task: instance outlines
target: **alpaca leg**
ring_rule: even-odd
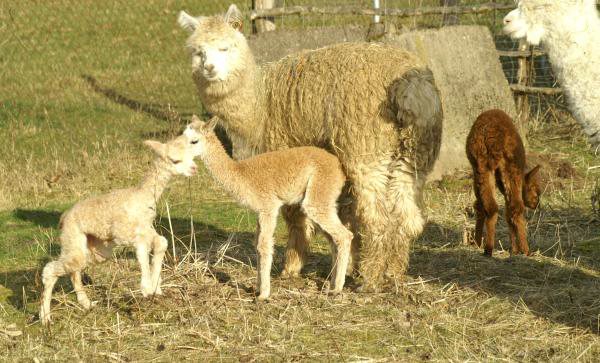
[[[319,225],[324,232],[329,235],[334,245],[332,249],[332,253],[335,257],[335,262],[332,267],[335,272],[332,274],[331,287],[333,293],[338,293],[342,291],[345,280],[353,235],[341,222],[338,216],[336,206],[337,200],[341,192],[345,181],[343,175],[336,180],[328,175],[323,175],[317,171],[310,180],[305,191],[305,196],[302,202],[302,208],[310,219]]]
[[[352,276],[355,272],[358,273],[358,266],[360,259],[360,246],[361,242],[355,215],[355,211],[354,200],[348,205],[344,205],[339,208],[339,217],[346,228],[353,232],[354,236],[351,243],[351,247],[347,270],[346,273],[347,276]],[[335,246],[332,240],[329,241],[333,251]],[[336,256],[332,255],[332,262],[334,264]]]
[[[257,283],[259,290],[258,300],[261,301],[268,299],[270,295],[270,274],[273,256],[273,250],[274,244],[273,235],[275,230],[277,218],[277,212],[271,211],[259,214],[259,220],[260,228],[258,228],[258,234],[256,246],[258,257],[258,272]]]
[[[143,237],[139,237],[136,243],[136,256],[141,268],[141,292],[144,297],[146,297],[154,293],[154,290],[152,284],[152,279],[149,262],[149,258],[150,246],[152,242],[147,238]]]
[[[477,199],[474,204],[474,208],[476,212],[476,218],[475,235],[474,239],[477,247],[481,247],[482,243],[485,217],[485,210],[481,201],[482,200]]]
[[[412,166],[404,164],[403,160],[397,160],[390,167],[389,179],[385,197],[386,213],[388,227],[385,228],[385,237],[389,258],[386,275],[396,281],[400,280],[404,275],[409,263],[409,250],[411,241],[421,234],[426,222],[422,212],[423,200],[423,192],[425,177],[414,172]]]
[[[422,232],[425,222],[421,212],[423,179],[415,173],[412,165],[405,164],[403,160],[391,160],[385,167],[387,172],[383,173],[379,168],[379,180],[371,178],[370,182],[379,188],[373,191],[375,200],[368,209],[375,213],[367,225],[366,235],[361,236],[363,240],[362,247],[361,272],[366,278],[367,287],[377,285],[384,275],[395,283],[402,279],[408,265],[410,242]],[[360,205],[365,202],[357,195],[357,202],[358,212],[366,207]],[[354,184],[360,189],[368,189],[363,184]]]
[[[352,192],[354,199],[355,222],[358,227],[354,235],[360,235],[361,246],[360,267],[360,273],[363,279],[363,289],[376,289],[382,280],[383,274],[387,266],[387,262],[392,258],[398,258],[389,256],[383,231],[391,225],[398,225],[402,222],[389,220],[385,208],[385,194],[388,177],[386,172],[387,166],[384,161],[379,163],[375,162],[370,165],[362,165],[358,167],[348,169],[347,174],[352,183]],[[403,238],[401,235],[395,238]]]
[[[79,302],[85,310],[90,309],[91,303],[84,289],[82,281],[82,276],[81,271],[73,271],[70,276],[73,286],[76,293],[78,302]]]
[[[529,256],[529,247],[526,238],[526,222],[524,216],[524,206],[520,206],[521,202],[516,200],[512,203],[506,202],[506,219],[510,229],[511,249],[511,254],[518,254],[522,253]]]
[[[330,240],[332,244],[332,253],[335,262],[332,267],[331,284],[331,293],[338,293],[342,291],[345,282],[345,278],[349,260],[351,246],[353,235],[341,222],[334,207],[330,207],[325,213],[320,213],[320,209],[315,209],[307,204],[306,208],[308,216],[317,223],[326,234],[330,236]]]
[[[285,206],[281,209],[288,228],[288,242],[285,254],[285,261],[282,276],[287,277],[297,277],[305,263],[308,250],[308,245],[313,232],[313,228],[311,224],[307,219],[303,211],[297,206]]]
[[[58,278],[67,274],[80,271],[85,267],[86,263],[87,237],[76,228],[71,225],[66,224],[61,231],[60,240],[62,247],[61,255],[57,261],[49,262],[44,268],[42,274],[43,289],[41,306],[40,311],[40,319],[43,324],[50,324],[50,317],[51,297],[53,288]],[[74,282],[74,286],[77,292],[77,287]]]
[[[162,295],[161,282],[161,276],[162,265],[164,258],[165,253],[168,246],[168,242],[164,237],[157,234],[154,238],[152,248],[153,252],[152,265],[151,264],[152,275],[151,280],[153,293],[157,295]]]
[[[42,275],[43,287],[42,299],[40,311],[40,321],[44,324],[49,324],[51,320],[50,317],[50,311],[52,291],[55,284],[59,277],[66,274],[65,268],[60,260],[50,262],[44,267]]]
[[[485,218],[484,222],[486,231],[485,240],[484,254],[488,256],[492,255],[495,242],[495,232],[498,214],[498,206],[495,200],[495,178],[494,173],[489,171],[485,167],[481,167],[474,173],[475,189],[478,194],[477,198],[480,202],[483,208],[485,214]]]

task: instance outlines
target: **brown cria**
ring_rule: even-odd
[[[539,202],[540,189],[537,174],[540,166],[538,165],[525,174],[526,160],[524,147],[521,139],[510,117],[501,110],[493,109],[481,113],[474,123],[467,138],[466,152],[473,169],[474,191],[476,198],[474,206],[476,213],[476,220],[475,241],[479,247],[482,243],[483,227],[485,221],[486,234],[485,255],[491,256],[495,241],[495,230],[498,213],[498,206],[494,197],[496,184],[504,196],[506,204],[506,219],[509,226],[511,243],[511,254],[523,253],[529,256],[529,248],[526,238],[526,222],[524,216],[525,206],[535,210]]]

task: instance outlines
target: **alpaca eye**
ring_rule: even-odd
[[[196,144],[200,141],[196,139],[196,140],[191,141],[191,144]]]
[[[229,47],[223,47],[219,49],[219,51],[224,52],[228,51],[229,49]]]
[[[169,159],[173,164],[177,164],[181,163],[182,160],[177,160],[170,158]]]

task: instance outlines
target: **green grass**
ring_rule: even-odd
[[[4,1],[0,2],[0,230],[0,351],[5,359],[140,361],[154,359],[161,361],[204,358],[249,361],[275,360],[346,361],[377,359],[408,361],[532,361],[597,360],[600,354],[599,319],[600,224],[590,209],[589,198],[598,175],[597,160],[566,116],[559,113],[556,120],[533,123],[530,145],[545,163],[546,185],[542,208],[530,215],[530,244],[535,255],[529,258],[511,258],[501,248],[492,259],[481,257],[481,251],[462,244],[464,232],[473,228],[471,186],[467,175],[457,175],[429,185],[425,202],[430,221],[422,237],[414,244],[406,283],[396,290],[370,294],[353,292],[357,282],[350,280],[344,295],[334,299],[322,293],[330,266],[328,247],[321,237],[316,239],[302,278],[287,280],[279,278],[286,235],[284,225],[279,223],[273,278],[273,300],[265,305],[253,302],[256,256],[252,244],[256,216],[231,202],[203,173],[190,179],[177,178],[159,205],[158,229],[171,242],[164,270],[165,297],[144,301],[139,292],[139,269],[131,250],[118,250],[114,261],[87,269],[89,296],[98,303],[89,313],[79,309],[68,278],[59,280],[53,299],[54,323],[50,329],[42,328],[37,319],[41,267],[59,253],[57,224],[61,213],[81,198],[138,182],[152,156],[141,144],[147,138],[165,140],[179,131],[192,113],[203,113],[189,75],[189,61],[183,45],[187,35],[175,23],[177,11],[184,8],[195,14],[225,10],[227,4],[209,0],[183,1]],[[559,161],[568,160],[577,171],[576,177],[564,179],[554,175]],[[286,19],[286,26],[306,26],[325,22],[321,17]],[[507,229],[501,217],[497,237],[507,249]],[[427,5],[425,1],[403,1],[399,6]],[[244,9],[250,3],[237,2]]]

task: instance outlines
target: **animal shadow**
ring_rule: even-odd
[[[429,223],[418,243],[422,245],[412,250],[408,274],[415,276],[420,276],[426,279],[436,279],[443,283],[455,283],[460,286],[482,291],[509,301],[517,306],[524,303],[530,312],[546,319],[578,328],[588,329],[596,334],[600,333],[597,318],[600,312],[597,295],[600,290],[600,280],[595,276],[573,266],[554,263],[551,258],[515,256],[508,258],[498,258],[496,253],[491,257],[482,256],[482,249],[456,248],[449,247],[438,242],[441,237],[455,245],[461,244],[462,232],[434,223]]]

